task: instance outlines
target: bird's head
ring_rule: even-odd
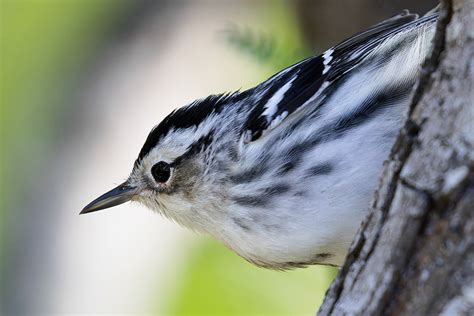
[[[226,183],[232,163],[236,158],[236,148],[238,141],[238,134],[234,124],[222,124],[223,117],[231,114],[227,107],[234,95],[221,95],[209,97],[177,110],[170,114],[150,132],[134,164],[131,174],[125,182],[91,202],[82,210],[81,214],[106,209],[130,201],[136,201],[166,216],[179,223],[195,230],[205,230],[211,226],[209,221],[217,221],[225,207]]]

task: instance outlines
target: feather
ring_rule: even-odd
[[[417,15],[405,10],[399,14],[373,26],[367,30],[351,37],[320,55],[308,58],[283,70],[255,88],[253,93],[261,95],[259,99],[254,105],[243,128],[243,132],[247,135],[246,141],[250,142],[258,139],[280,124],[293,113],[309,103],[319,106],[320,102],[308,102],[325,95],[331,91],[330,86],[353,71],[357,66],[363,63],[372,52],[386,41],[394,36],[424,23],[436,21],[437,13],[418,19]],[[387,52],[380,57],[387,58],[391,52]]]

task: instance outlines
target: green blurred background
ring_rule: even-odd
[[[325,267],[313,267],[286,272],[278,272],[256,268],[206,236],[194,235],[145,210],[132,205],[85,219],[76,215],[85,203],[126,176],[148,131],[171,110],[206,94],[235,90],[252,86],[286,66],[336,43],[343,38],[404,8],[422,12],[430,8],[434,1],[421,1],[414,5],[406,1],[393,1],[383,4],[378,1],[286,1],[235,2],[226,1],[22,0],[1,0],[0,90],[1,96],[1,208],[0,235],[1,301],[2,315],[24,314],[103,313],[174,315],[314,315],[337,269]]]

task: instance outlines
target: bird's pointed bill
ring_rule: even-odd
[[[136,193],[136,188],[131,186],[126,182],[124,182],[115,188],[102,195],[87,205],[79,214],[83,214],[97,211],[101,210],[122,204],[131,200]]]

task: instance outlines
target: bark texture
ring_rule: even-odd
[[[373,201],[372,210],[354,241],[346,262],[328,292],[317,315],[466,315],[474,313],[474,76],[474,0],[447,0],[442,3],[441,14],[431,58],[425,63],[424,72],[414,92],[408,121],[402,130],[384,170],[381,182]]]

